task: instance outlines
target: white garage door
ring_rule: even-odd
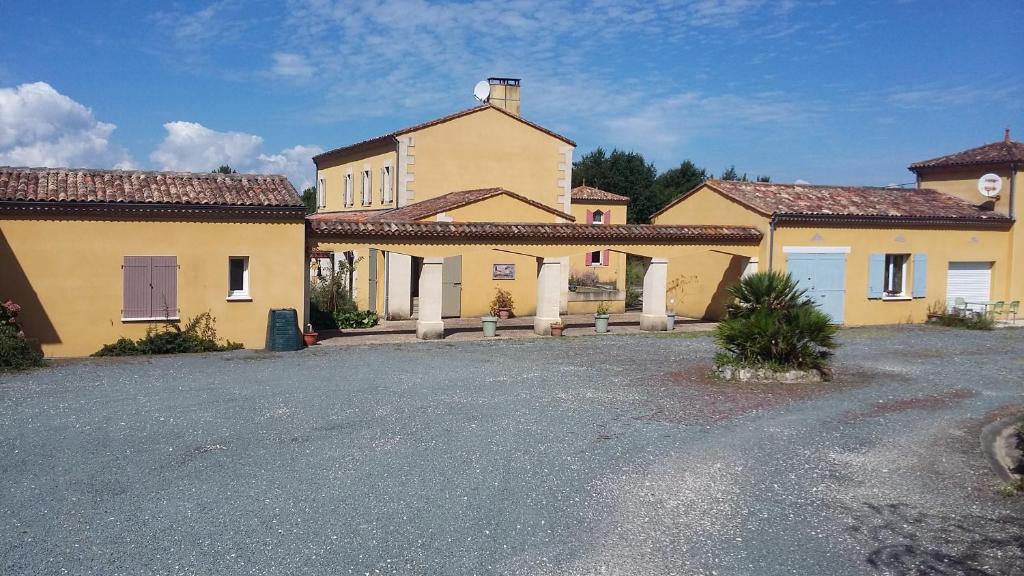
[[[962,298],[968,302],[985,302],[990,300],[991,290],[991,262],[950,262],[947,277],[947,305],[953,306],[956,298]],[[971,306],[980,309],[984,307]]]

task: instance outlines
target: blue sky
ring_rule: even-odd
[[[472,85],[491,75],[523,78],[523,116],[577,140],[577,157],[597,146],[639,151],[664,170],[688,158],[718,174],[731,163],[742,172],[771,175],[773,180],[880,185],[913,181],[905,167],[911,162],[998,140],[1007,125],[1024,139],[1024,44],[1019,40],[1024,4],[1019,1],[782,1],[732,0],[580,2],[525,0],[435,3],[416,0],[333,2],[327,0],[183,2],[0,2],[3,31],[0,53],[0,164],[62,165],[205,171],[225,162],[245,171],[286,172],[299,187],[312,179],[311,154],[474,105]]]

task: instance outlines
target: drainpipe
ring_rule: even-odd
[[[1010,171],[1009,205],[1009,217],[1013,222],[1015,218],[1015,193],[1017,172],[1018,168],[1016,164],[1011,164]]]
[[[769,244],[768,267],[769,272],[773,270],[774,239],[776,227],[776,215],[773,213],[769,223]]]

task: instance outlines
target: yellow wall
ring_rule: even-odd
[[[609,254],[609,263],[605,265],[596,265],[586,266],[586,253],[574,255],[570,260],[571,272],[578,275],[589,269],[596,273],[599,281],[605,283],[615,283],[618,289],[625,290],[626,274],[626,254],[612,250]],[[610,223],[615,224],[625,224],[627,220],[627,204],[605,204],[578,202],[572,202],[570,214],[575,217],[577,224],[587,224],[587,210],[592,212],[600,210],[606,214],[610,212]],[[583,303],[570,303],[570,314],[574,309],[589,310],[589,306],[582,306]]]
[[[566,193],[558,181],[568,175],[558,168],[565,161],[561,150],[566,143],[492,108],[414,132],[414,146],[409,148],[416,161],[408,168],[415,180],[408,185],[412,192],[411,203],[459,190],[494,187],[501,187],[560,210],[566,209],[557,199]]]
[[[942,192],[955,195],[975,204],[980,204],[987,200],[977,190],[977,180],[986,173],[994,173],[1000,176],[1002,181],[1002,190],[999,198],[993,204],[994,209],[1004,214],[1009,214],[1010,190],[1010,172],[1008,168],[999,169],[988,166],[975,166],[973,167],[930,169],[922,172],[919,177],[920,187],[937,189]],[[1024,233],[1019,232],[1016,224],[1007,235],[1010,253],[1002,285],[1007,300],[1024,300]],[[1017,218],[1023,204],[1020,195],[1024,193],[1024,176],[1019,171],[1016,175]]]
[[[689,316],[720,318],[729,297],[723,289],[740,278],[746,256],[757,256],[759,270],[767,270],[771,259],[774,269],[786,271],[785,246],[849,246],[845,278],[844,318],[848,325],[887,324],[924,321],[930,304],[945,299],[947,266],[950,261],[993,261],[992,299],[1021,299],[1009,292],[1011,234],[1005,231],[987,230],[925,229],[889,227],[798,227],[788,224],[779,224],[775,235],[773,259],[768,257],[770,239],[768,219],[706,187],[703,187],[653,219],[656,224],[716,224],[753,226],[764,233],[761,245],[752,251],[711,247],[706,254],[691,254],[682,259],[674,255],[669,264],[669,299],[676,297],[676,312]],[[873,253],[928,254],[927,297],[903,301],[867,299],[869,255]],[[910,265],[908,283],[909,291],[913,273]]]
[[[985,174],[992,173],[999,175],[1002,182],[1002,190],[999,199],[994,202],[994,208],[1007,215],[1009,211],[1010,170],[1008,168],[1000,169],[983,166],[973,166],[971,167],[932,169],[923,172],[919,177],[920,188],[930,188],[962,198],[970,203],[979,205],[989,200],[978,192],[977,185],[978,179]]]
[[[542,209],[503,194],[448,211],[444,214],[449,217],[455,222],[511,222],[554,223],[557,219],[556,215]],[[422,219],[422,221],[435,221],[439,218],[435,215]]]
[[[176,256],[179,267],[177,278],[178,307],[183,320],[209,310],[216,319],[219,337],[243,343],[247,348],[264,348],[269,308],[295,308],[301,320],[304,307],[303,278],[304,223],[134,221],[130,220],[49,220],[0,218],[0,299],[10,298],[23,306],[21,319],[29,338],[38,338],[47,356],[85,356],[122,336],[137,338],[143,336],[150,323],[122,322],[123,292],[122,264],[124,255]],[[250,301],[227,301],[228,256],[249,256]]]
[[[784,246],[849,246],[852,250],[847,254],[846,269],[845,320],[848,325],[888,324],[925,321],[929,306],[938,301],[945,301],[948,263],[952,261],[992,261],[992,300],[1006,299],[1005,289],[1008,257],[1007,234],[999,231],[914,229],[898,228],[862,228],[780,227],[776,233],[775,265],[777,269],[786,270]],[[908,300],[890,300],[868,299],[868,278],[869,256],[874,253],[912,254],[927,253],[927,291],[925,297]],[[913,269],[908,264],[907,291],[912,291]]]
[[[353,211],[371,209],[393,208],[397,206],[396,201],[398,194],[398,167],[396,146],[392,144],[386,144],[340,158],[332,159],[321,163],[317,171],[317,180],[324,179],[326,184],[326,207],[319,208],[317,212]],[[391,203],[383,203],[381,195],[381,168],[390,162],[391,168],[392,190]],[[362,204],[362,172],[368,164],[372,175],[371,185],[372,199],[370,206]],[[353,177],[353,206],[344,207],[344,176],[350,169]]]

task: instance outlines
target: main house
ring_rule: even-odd
[[[574,141],[520,117],[519,80],[491,78],[489,103],[325,152],[315,157],[318,210],[310,219],[315,226],[328,222],[463,222],[612,225],[625,224],[628,198],[588,187],[571,188]],[[499,288],[511,292],[519,315],[534,315],[537,308],[535,254],[482,247],[443,259],[443,317],[487,315],[491,299]],[[317,244],[318,258],[353,263],[352,293],[359,306],[396,320],[418,316],[420,259],[399,248],[387,250],[364,242],[321,240]],[[592,312],[599,302],[587,292],[569,292],[570,278],[586,279],[604,288],[598,298],[609,303],[613,311],[624,310],[626,257],[606,245],[593,250],[561,257],[559,312]]]

